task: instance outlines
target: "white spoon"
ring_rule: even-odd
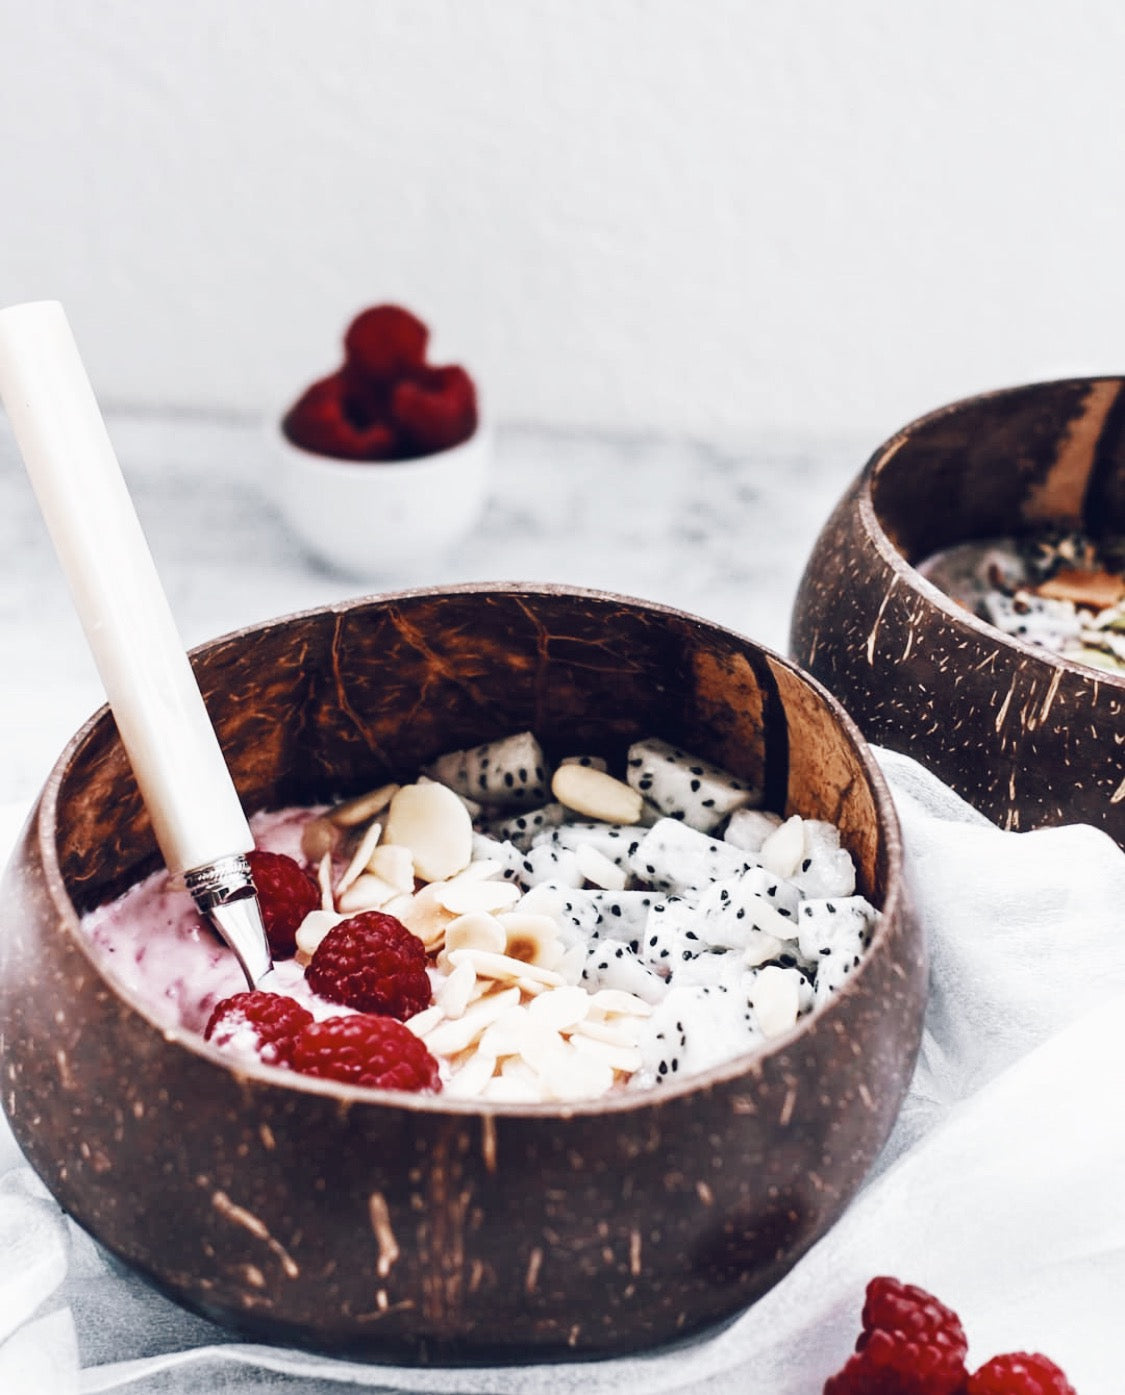
[[[0,310],[0,394],[106,690],[113,714],[170,873],[182,875],[200,910],[236,954],[252,988],[272,969],[270,951],[245,854],[254,847],[253,839],[176,626],[63,309],[57,302],[36,302]]]

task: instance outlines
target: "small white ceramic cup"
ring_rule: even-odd
[[[461,444],[429,456],[402,462],[350,462],[301,449],[288,440],[278,424],[275,430],[281,456],[278,477],[278,504],[287,523],[312,554],[333,568],[359,578],[378,579],[406,570],[417,570],[420,560],[447,551],[470,532],[482,513],[487,491],[492,438],[480,423],[471,438]]]

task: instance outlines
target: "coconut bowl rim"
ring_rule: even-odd
[[[899,920],[911,913],[906,887],[901,829],[889,787],[857,725],[827,689],[787,657],[725,625],[663,603],[613,592],[558,583],[502,581],[451,584],[363,594],[246,625],[195,645],[188,652],[192,659],[216,647],[274,628],[326,615],[342,614],[372,602],[391,603],[437,597],[507,594],[584,599],[642,610],[726,634],[790,671],[827,709],[853,747],[870,789],[885,860],[887,888],[876,929],[859,965],[829,999],[765,1045],[670,1084],[618,1090],[594,1099],[559,1102],[512,1102],[448,1099],[440,1092],[430,1094],[348,1085],[260,1063],[237,1062],[188,1028],[159,1023],[143,1002],[134,999],[106,970],[80,926],[80,918],[66,888],[58,860],[55,834],[60,790],[71,761],[96,725],[111,717],[108,702],[99,707],[71,737],[50,770],[34,810],[34,830],[46,893],[57,925],[113,995],[114,1000],[172,1046],[179,1047],[241,1080],[252,1080],[342,1102],[346,1107],[382,1105],[424,1114],[555,1119],[579,1116],[622,1116],[708,1090],[744,1076],[760,1075],[763,1062],[790,1049],[808,1028],[845,1008]]]
[[[1107,374],[1050,379],[1008,386],[962,397],[912,419],[876,448],[859,475],[858,512],[867,533],[894,573],[910,589],[919,593],[950,621],[1001,647],[1010,647],[1017,655],[1036,660],[1057,673],[1055,681],[1061,682],[1063,675],[1088,682],[1106,683],[1125,692],[1125,669],[1119,673],[1085,664],[1002,631],[964,608],[927,578],[898,549],[883,526],[871,493],[876,479],[919,429],[956,415],[971,406],[1045,388],[1113,382],[1125,385],[1125,375]]]

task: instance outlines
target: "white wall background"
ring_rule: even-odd
[[[723,434],[793,429],[887,433],[914,414],[963,393],[1071,369],[1125,367],[1125,6],[1110,0],[338,0],[0,0],[0,303],[55,296],[67,303],[103,399],[120,404],[262,411],[290,396],[307,373],[331,367],[340,328],[360,305],[391,297],[414,306],[479,377],[498,418]]]

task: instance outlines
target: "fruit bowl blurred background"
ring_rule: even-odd
[[[388,304],[367,308],[353,319],[344,336],[342,366],[308,386],[271,430],[281,433],[275,500],[292,531],[322,564],[360,579],[386,579],[424,559],[434,561],[473,530],[485,505],[490,441],[480,422],[477,386],[460,364],[433,365],[426,362],[429,328],[405,308]]]

